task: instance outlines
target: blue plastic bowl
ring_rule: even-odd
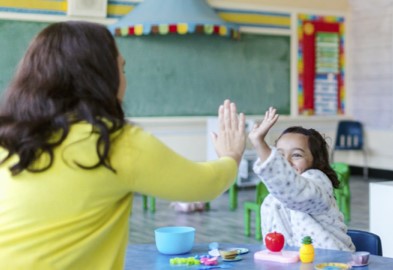
[[[172,227],[163,227],[155,229],[155,240],[156,246],[159,252],[163,254],[169,255],[173,255],[182,254],[189,252],[192,248],[194,244],[195,234],[195,228],[189,227],[174,226]]]

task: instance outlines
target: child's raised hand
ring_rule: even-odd
[[[219,127],[218,133],[212,133],[213,141],[218,157],[228,156],[234,158],[239,164],[245,148],[246,137],[245,128],[245,117],[243,113],[239,114],[237,113],[237,109],[235,103],[230,102],[230,100],[225,100],[223,105],[220,106],[218,111]]]
[[[249,138],[252,144],[256,147],[263,143],[265,138],[271,127],[275,124],[279,117],[279,116],[276,109],[272,107],[270,107],[265,113],[265,115],[263,121],[259,124],[255,124],[249,134]]]

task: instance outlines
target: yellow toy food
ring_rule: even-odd
[[[315,256],[314,248],[312,244],[312,240],[310,236],[305,236],[302,240],[302,244],[299,251],[299,255],[301,262],[306,263],[310,263],[314,261],[314,254]]]

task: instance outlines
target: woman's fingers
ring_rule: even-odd
[[[238,128],[238,123],[239,125],[238,118],[237,109],[235,103],[231,103],[230,105],[231,117],[231,128],[236,129]]]
[[[229,100],[225,100],[224,105],[224,119],[225,129],[231,129],[231,102]]]
[[[219,115],[220,129],[222,130],[226,130],[237,129],[242,126],[243,126],[239,121],[239,116],[237,112],[237,109],[236,104],[227,99],[224,102],[219,108]]]
[[[228,99],[219,107],[219,130],[216,134],[212,134],[213,143],[215,144],[216,151],[219,157],[228,156],[234,158],[239,165],[245,146],[246,139],[245,128],[245,114],[238,114],[236,105]]]
[[[239,117],[238,126],[239,131],[245,130],[245,117],[244,113],[240,113]]]
[[[224,105],[220,105],[219,107],[218,114],[219,130],[225,130],[224,115]]]

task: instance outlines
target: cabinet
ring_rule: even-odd
[[[384,257],[393,257],[393,234],[392,230],[393,226],[393,216],[390,210],[393,203],[393,181],[385,181],[383,182],[378,182],[370,183],[369,186],[370,226],[370,232],[374,233],[380,236],[382,243],[382,248]]]

